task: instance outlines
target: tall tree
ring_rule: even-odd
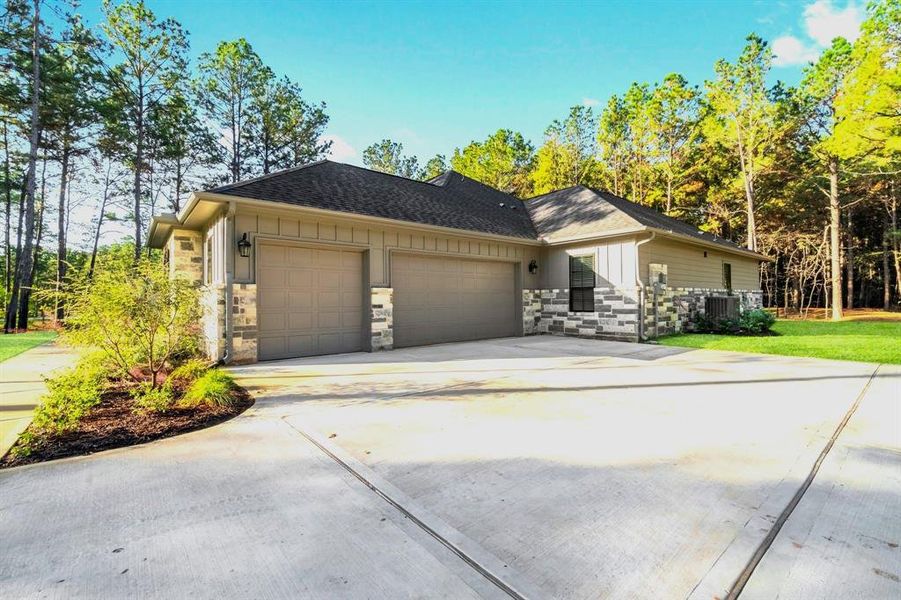
[[[451,159],[451,166],[457,172],[497,189],[522,198],[527,197],[531,191],[529,173],[534,155],[534,148],[520,133],[505,129],[500,129],[482,142],[474,141],[461,150],[456,149]]]
[[[246,140],[251,119],[253,97],[271,74],[246,39],[240,38],[236,40],[220,42],[214,52],[201,54],[199,68],[200,73],[196,84],[200,103],[210,119],[224,131],[222,143],[225,149],[225,160],[228,171],[228,182],[240,181],[248,171],[247,161],[250,155]]]
[[[114,5],[111,0],[104,0],[103,9],[106,20],[101,26],[121,62],[110,70],[108,79],[109,95],[108,115],[118,128],[118,135],[128,146],[128,161],[133,172],[134,250],[135,261],[139,259],[142,248],[142,204],[144,200],[143,178],[148,169],[145,151],[148,140],[148,121],[152,112],[166,101],[171,94],[176,80],[184,76],[188,44],[187,35],[179,23],[170,18],[161,20],[140,0],[130,0]]]
[[[544,143],[536,155],[535,167],[531,175],[535,193],[540,194],[564,187],[580,184],[593,185],[597,183],[599,167],[597,141],[597,121],[590,107],[578,105],[572,107],[568,116],[563,121],[555,120],[546,130]]]
[[[20,232],[24,226],[24,245],[21,250],[21,260],[17,251],[16,270],[5,318],[5,331],[17,329],[27,329],[29,302],[32,290],[34,238],[36,176],[36,165],[40,136],[41,56],[41,37],[40,0],[33,0],[33,6],[31,35],[30,124],[29,147],[23,200],[24,222],[20,227]]]
[[[749,35],[743,51],[734,65],[720,59],[715,65],[716,79],[707,82],[707,114],[704,123],[705,134],[711,142],[718,143],[734,152],[740,164],[739,178],[745,198],[747,225],[747,249],[756,250],[756,183],[761,174],[770,164],[771,147],[776,134],[776,106],[770,97],[766,82],[766,77],[772,64],[772,52],[765,41],[757,35]]]
[[[418,160],[415,156],[407,156],[403,154],[403,143],[394,142],[389,139],[384,139],[367,147],[363,152],[363,162],[370,169],[407,178],[416,179],[422,175]]]
[[[828,182],[828,189],[818,185],[827,198],[830,218],[830,250],[831,298],[832,320],[842,319],[841,221],[840,176],[840,157],[833,149],[833,137],[836,126],[836,105],[843,90],[843,83],[851,68],[851,45],[843,38],[836,38],[829,49],[822,54],[816,63],[806,69],[799,93],[804,112],[808,146],[811,155],[819,162]]]
[[[615,94],[609,100],[600,116],[597,140],[600,153],[611,173],[613,193],[621,196],[625,194],[625,182],[627,175],[630,152],[630,138],[629,117],[624,100]]]
[[[655,87],[649,99],[655,158],[662,170],[666,185],[666,199],[665,210],[669,213],[673,208],[676,190],[684,181],[691,168],[687,161],[692,143],[697,138],[699,117],[698,112],[699,95],[696,88],[689,86],[685,78],[678,74],[668,74],[660,85]]]
[[[430,180],[440,175],[448,170],[447,162],[444,155],[438,154],[428,160],[420,177],[424,180]]]

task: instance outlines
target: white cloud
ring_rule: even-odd
[[[832,0],[817,0],[805,6],[801,23],[806,34],[806,40],[790,34],[786,34],[775,39],[772,44],[774,56],[774,65],[779,67],[803,65],[816,60],[823,48],[829,47],[835,37],[843,37],[852,42],[859,37],[861,23],[864,17],[863,12],[853,0],[841,9],[835,7]]]
[[[600,105],[600,100],[593,98],[586,97],[582,99],[582,104],[587,107],[594,107]]]
[[[774,66],[785,66],[804,65],[816,59],[819,53],[818,49],[806,45],[799,39],[791,35],[786,35],[778,38],[773,41],[772,46],[774,57]]]
[[[346,161],[357,156],[357,152],[353,146],[352,146],[341,137],[337,135],[325,135],[322,139],[333,142],[330,149],[330,159],[337,161]]]
[[[832,0],[817,0],[811,4],[807,5],[804,10],[804,27],[809,37],[822,47],[829,47],[833,39],[837,37],[843,37],[853,42],[860,35],[860,26],[863,19],[863,12],[853,1],[848,3],[844,9],[838,9],[833,6]]]

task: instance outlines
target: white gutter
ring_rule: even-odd
[[[644,285],[641,280],[640,271],[639,247],[644,244],[653,240],[656,236],[656,231],[650,230],[650,237],[636,242],[635,249],[636,282],[638,289],[638,307],[639,311],[638,320],[638,336],[640,342],[646,339],[644,335]]]
[[[224,248],[225,256],[225,294],[226,298],[225,315],[225,334],[226,338],[225,353],[222,360],[225,365],[231,362],[233,353],[233,318],[232,314],[234,298],[233,288],[234,282],[234,221],[236,209],[236,201],[230,201],[226,215]]]

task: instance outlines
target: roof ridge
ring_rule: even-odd
[[[218,186],[206,191],[213,192],[217,192],[230,190],[239,188],[245,185],[300,170],[310,167],[317,166],[330,162],[334,162],[327,159],[321,159],[319,160],[262,175],[249,179]]]
[[[592,191],[597,191],[581,184],[576,184],[563,188],[557,189],[524,199],[522,200],[524,203],[539,199],[554,194],[577,188],[581,188]]]

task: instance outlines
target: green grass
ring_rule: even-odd
[[[840,322],[779,320],[772,329],[780,335],[767,337],[748,337],[708,334],[681,334],[660,338],[662,345],[709,349],[857,361],[901,364],[901,321],[844,321]]]
[[[57,335],[55,331],[36,331],[32,332],[11,334],[4,334],[0,333],[0,362],[4,361],[34,347],[54,339]]]

